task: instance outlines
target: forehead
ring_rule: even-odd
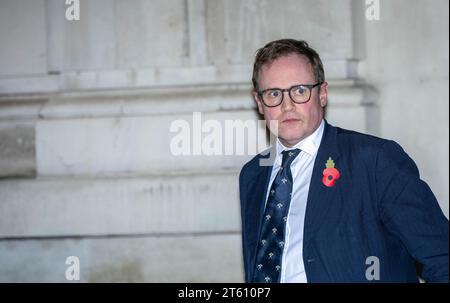
[[[271,63],[263,65],[259,73],[259,83],[262,88],[273,87],[286,87],[300,83],[305,84],[312,84],[314,78],[312,66],[307,57],[296,54],[290,54],[276,59]]]

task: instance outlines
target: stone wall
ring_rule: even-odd
[[[418,160],[419,167],[440,199],[441,206],[448,216],[448,175],[444,175],[443,163],[448,162],[448,109],[448,88],[443,84],[449,75],[443,64],[429,70],[428,75],[438,77],[435,105],[444,124],[439,133],[447,136],[447,140],[413,139],[411,135],[418,131],[425,137],[435,116],[430,111],[421,111],[421,98],[412,98],[413,105],[400,108],[385,100],[384,95],[397,96],[406,90],[379,80],[397,77],[396,68],[403,68],[405,63],[393,60],[418,41],[413,37],[388,36],[383,33],[398,21],[392,18],[407,2],[413,12],[422,8],[422,2],[403,1],[384,6],[379,21],[366,21],[364,1],[288,0],[283,1],[255,0],[184,0],[126,1],[102,0],[81,1],[80,21],[66,21],[65,15],[66,6],[62,0],[5,0],[0,3],[0,188],[0,282],[65,282],[66,257],[77,256],[80,261],[80,282],[243,282],[238,191],[238,175],[240,168],[251,156],[210,155],[176,156],[171,153],[170,144],[174,136],[170,129],[173,120],[186,120],[192,127],[195,113],[200,113],[202,121],[217,120],[223,126],[225,120],[246,121],[259,119],[250,94],[251,65],[255,50],[270,40],[285,37],[305,39],[323,56],[330,92],[327,118],[332,124],[399,140]],[[437,48],[433,50],[448,65],[448,12],[433,3],[418,22],[438,26],[447,22],[446,30],[426,32],[429,40],[439,46],[446,40],[447,56]],[[373,46],[379,40],[396,38],[404,42],[388,47]],[[420,125],[405,119],[418,112],[426,113]],[[428,66],[434,59],[418,53],[418,66]],[[408,32],[409,23],[407,19],[397,24],[399,33]],[[410,126],[393,128],[395,115]],[[423,75],[418,68],[407,75],[415,81]],[[381,66],[385,56],[392,58],[388,72]],[[437,151],[442,160],[429,155],[429,150]],[[431,86],[421,86],[425,92],[431,91]],[[447,14],[444,18],[435,19],[436,15]]]

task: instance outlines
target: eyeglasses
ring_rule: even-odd
[[[275,107],[281,104],[283,100],[284,96],[284,92],[287,91],[291,99],[295,103],[300,104],[305,103],[309,101],[311,97],[311,90],[315,87],[320,85],[324,82],[320,82],[315,84],[298,84],[286,89],[272,88],[256,92],[266,107]]]

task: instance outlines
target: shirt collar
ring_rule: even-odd
[[[292,147],[289,148],[284,146],[280,141],[278,137],[277,140],[276,149],[277,155],[276,162],[280,163],[282,157],[281,153],[285,150],[289,150],[297,148],[311,156],[314,156],[317,152],[320,145],[324,130],[325,123],[323,118],[318,128],[310,135],[302,140]]]

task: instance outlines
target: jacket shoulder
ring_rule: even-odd
[[[395,142],[390,140],[384,139],[376,136],[355,131],[341,128],[335,127],[337,134],[337,138],[340,143],[351,143],[356,145],[360,145],[378,147],[388,142]]]
[[[265,160],[269,161],[272,148],[269,148],[254,156],[252,159],[245,163],[241,169],[240,174],[240,182],[244,181],[245,180],[251,179],[257,174],[261,172],[261,168],[265,166],[272,166],[266,162],[262,162]]]
[[[375,161],[377,166],[382,167],[386,167],[406,169],[416,175],[419,175],[418,169],[414,161],[398,143],[392,140],[381,138],[376,136],[336,127],[338,145],[342,153],[350,155],[356,159],[364,159],[369,162]]]

